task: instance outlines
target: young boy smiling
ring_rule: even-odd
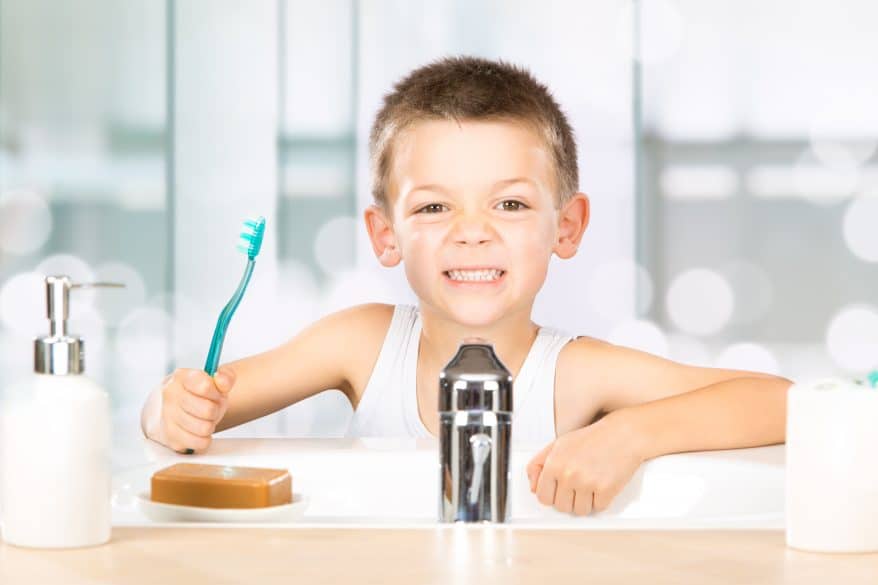
[[[395,86],[375,119],[370,142],[375,203],[365,211],[365,223],[377,260],[387,268],[403,263],[407,280],[420,301],[417,308],[370,304],[350,308],[319,320],[276,349],[224,365],[213,378],[198,370],[176,370],[143,408],[142,425],[146,436],[176,450],[207,450],[213,433],[267,414],[327,389],[343,390],[356,411],[349,435],[437,435],[438,375],[464,338],[475,336],[489,340],[515,378],[513,440],[546,443],[526,468],[531,488],[540,502],[579,516],[605,509],[645,459],[676,452],[747,447],[784,442],[787,379],[758,373],[688,366],[588,337],[577,337],[539,326],[530,319],[534,300],[545,279],[552,254],[564,259],[574,256],[589,222],[589,199],[578,190],[576,146],[568,122],[546,88],[523,70],[504,63],[474,58],[448,58],[415,70]]]

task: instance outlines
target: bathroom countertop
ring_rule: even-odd
[[[878,572],[878,554],[832,555],[809,553],[786,549],[782,531],[556,531],[487,526],[446,526],[427,529],[249,528],[236,529],[136,527],[115,528],[111,542],[104,546],[79,550],[37,551],[0,544],[0,583],[7,585],[44,584],[85,585],[106,584],[207,583],[352,583],[411,584],[473,582],[557,583],[562,582],[628,583],[773,584],[875,583]]]

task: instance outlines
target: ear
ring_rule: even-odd
[[[371,205],[364,211],[364,218],[368,234],[375,254],[381,264],[386,267],[396,266],[402,259],[393,229],[392,223],[381,208],[375,205]]]
[[[563,259],[571,258],[576,254],[579,244],[588,225],[590,214],[590,205],[588,197],[583,193],[576,193],[559,212],[558,238],[553,248],[554,254]]]

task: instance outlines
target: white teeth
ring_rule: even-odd
[[[497,269],[490,269],[486,270],[450,270],[447,273],[452,280],[459,281],[491,281],[499,279],[502,275],[504,271]]]

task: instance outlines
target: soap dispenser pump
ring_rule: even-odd
[[[49,335],[34,340],[34,373],[10,399],[0,413],[3,417],[0,442],[0,514],[3,541],[13,545],[38,548],[66,548],[98,545],[109,541],[111,520],[110,475],[110,416],[108,394],[85,374],[85,356],[83,339],[67,332],[70,293],[73,289],[123,285],[112,283],[75,284],[66,276],[47,276],[45,282]]]

